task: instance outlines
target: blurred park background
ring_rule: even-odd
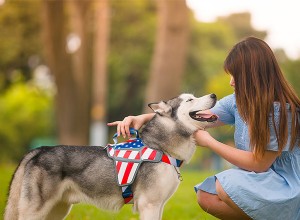
[[[207,22],[196,20],[194,13],[185,0],[27,0],[0,0],[0,189],[0,212],[3,211],[10,178],[18,162],[27,151],[42,145],[66,144],[71,145],[107,145],[116,129],[105,126],[107,122],[123,119],[126,115],[135,115],[149,111],[147,103],[173,98],[184,91],[200,96],[210,93],[216,93],[219,99],[233,92],[229,84],[229,77],[222,69],[224,59],[233,45],[243,38],[251,35],[264,39],[269,37],[267,30],[258,30],[252,26],[252,15],[248,12],[236,13],[218,17],[215,21]],[[204,149],[198,149],[191,162],[185,169],[189,169],[183,176],[185,181],[167,207],[167,220],[179,215],[174,211],[174,207],[181,213],[182,219],[211,219],[206,214],[203,218],[197,205],[192,187],[216,170],[221,170],[229,166],[217,156]],[[290,58],[282,47],[273,49],[288,80],[292,83],[298,94],[300,94],[300,57]],[[211,131],[216,138],[231,145],[234,128],[228,126]],[[93,212],[100,212],[83,207],[81,212],[84,220]],[[114,215],[109,219],[122,219]],[[299,28],[295,26],[295,32],[299,32]],[[124,219],[136,219],[128,216]],[[76,211],[74,216],[81,216]],[[71,215],[69,219],[77,219]]]
[[[70,145],[104,145],[110,141],[115,129],[106,127],[107,122],[123,119],[126,115],[134,115],[149,111],[146,103],[172,98],[183,92],[189,92],[199,96],[209,93],[214,93],[221,98],[233,92],[229,84],[229,77],[222,69],[224,59],[233,45],[243,38],[251,35],[264,39],[268,38],[268,31],[257,30],[252,26],[250,13],[246,12],[221,16],[212,22],[203,22],[196,20],[193,12],[183,0],[98,0],[29,0],[25,1],[9,0],[0,0],[0,159],[1,163],[17,163],[25,152],[41,145],[65,144]],[[300,58],[289,58],[283,48],[273,48],[275,53],[286,76],[300,95]],[[206,150],[198,150],[188,167],[199,169],[222,169],[228,165]],[[228,126],[211,132],[220,140],[228,143],[232,142],[233,128]]]

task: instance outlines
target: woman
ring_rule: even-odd
[[[263,41],[254,37],[249,37],[234,46],[228,55],[224,63],[224,70],[231,75],[230,85],[234,87],[235,93],[220,100],[209,112],[219,115],[219,120],[213,127],[228,124],[235,125],[234,137],[236,148],[231,147],[215,140],[208,132],[201,130],[197,131],[194,136],[199,145],[210,149],[237,167],[224,171],[206,179],[203,183],[195,186],[199,204],[203,210],[221,219],[300,219],[300,149],[299,145],[300,137],[300,100],[284,77],[273,53],[269,46]],[[119,134],[127,135],[129,125],[138,128],[153,117],[153,113],[144,115],[127,117],[121,122],[110,123],[109,125],[118,125],[117,129]]]

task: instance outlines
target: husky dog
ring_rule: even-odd
[[[23,158],[15,172],[10,186],[10,190],[4,217],[5,220],[37,220],[44,219],[51,220],[64,219],[70,211],[72,204],[83,202],[94,205],[104,210],[118,211],[124,204],[121,187],[117,183],[114,170],[115,169],[113,161],[107,154],[103,147],[91,146],[61,146],[49,147],[45,146],[31,151]],[[196,148],[192,134],[198,129],[202,129],[217,120],[217,116],[199,113],[213,107],[216,102],[216,96],[212,94],[197,98],[190,94],[182,94],[177,97],[165,102],[148,104],[157,114],[141,129],[140,136],[144,143],[151,148],[162,152],[186,163],[190,160]],[[132,186],[133,198],[133,210],[139,213],[140,219],[149,220],[161,219],[164,205],[176,190],[180,182],[178,168],[162,162],[144,162],[140,167]]]

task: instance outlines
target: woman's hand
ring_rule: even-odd
[[[119,137],[122,133],[122,135],[125,139],[126,135],[128,137],[132,136],[130,134],[129,128],[131,127],[137,130],[141,128],[143,125],[144,124],[150,120],[154,115],[155,114],[152,113],[148,114],[144,114],[136,116],[128,116],[123,119],[123,121],[117,121],[106,124],[109,126],[117,126],[117,133]]]
[[[198,130],[194,133],[194,137],[197,143],[197,145],[204,147],[208,147],[210,144],[211,140],[215,140],[214,139],[207,131],[203,130]]]

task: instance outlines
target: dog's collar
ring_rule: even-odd
[[[183,160],[180,160],[172,157],[165,154],[163,154],[161,159],[161,163],[162,162],[169,164],[170,164],[176,167],[180,167],[183,163]]]

